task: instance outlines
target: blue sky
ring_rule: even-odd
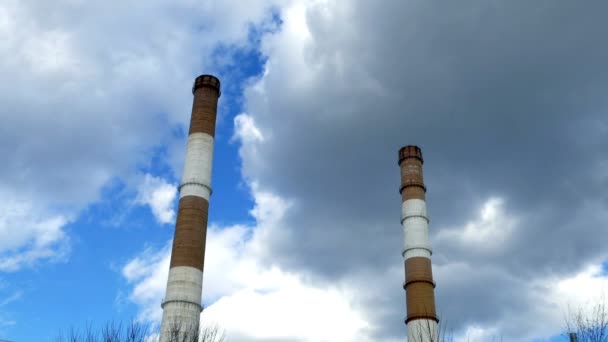
[[[0,154],[4,163],[0,173],[0,340],[44,341],[73,326],[132,318],[157,325],[165,283],[192,96],[191,83],[200,73],[213,73],[222,80],[215,148],[203,296],[206,308],[202,320],[222,325],[231,341],[399,341],[405,336],[403,278],[397,150],[405,144],[418,144],[423,150],[438,308],[458,340],[487,340],[500,335],[504,341],[556,341],[562,329],[562,311],[595,302],[606,290],[608,199],[603,189],[608,185],[608,120],[606,60],[604,3],[573,4],[563,1],[491,3],[475,0],[449,5],[429,1],[379,2],[315,0],[195,1],[104,2],[7,0],[0,7],[0,72],[7,81],[0,84]]]

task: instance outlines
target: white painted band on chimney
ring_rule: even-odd
[[[410,199],[402,202],[402,222],[404,233],[404,249],[403,254],[404,258],[417,257],[431,257],[432,251],[429,241],[428,234],[428,219],[426,215],[426,204],[424,200],[416,199]]]
[[[429,222],[426,211],[426,204],[424,200],[418,199],[410,199],[402,202],[402,208],[401,223],[403,224],[404,220],[409,218],[416,217],[422,218],[428,222]]]
[[[180,192],[180,198],[187,196],[195,196],[203,198],[208,201],[211,195],[211,191],[210,187],[204,185],[199,183],[182,183],[179,190]]]
[[[202,289],[203,273],[197,268],[185,266],[170,267],[165,298],[162,304],[163,312],[163,316],[161,330],[163,336],[162,341],[167,341],[167,330],[171,329],[171,325],[175,323],[179,324],[183,329],[197,328],[200,320],[200,314],[202,310],[201,300],[202,298]]]
[[[201,302],[203,274],[199,269],[188,266],[178,266],[170,268],[165,298],[163,302],[178,301],[185,301],[200,305]]]
[[[185,332],[191,334],[198,329],[200,321],[200,313],[201,315],[200,305],[196,305],[186,302],[167,302],[163,309],[163,314],[161,326],[161,334],[160,341],[171,341],[171,331],[174,327],[179,329],[182,334]]]
[[[427,217],[426,204],[425,200],[417,199],[408,199],[402,203],[402,219],[408,216],[422,216]]]
[[[408,342],[434,342],[439,341],[439,331],[437,322],[435,320],[423,319],[416,319],[407,323],[408,338]]]
[[[213,152],[214,143],[214,139],[210,134],[197,132],[189,135],[188,140],[187,149],[180,193],[180,198],[187,196],[192,195],[204,198],[209,201],[210,196]]]

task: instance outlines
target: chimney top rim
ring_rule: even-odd
[[[198,88],[205,87],[209,87],[216,90],[218,93],[218,97],[221,96],[221,83],[218,77],[210,74],[200,74],[195,80],[192,89],[192,93],[194,94]]]
[[[399,149],[398,157],[399,156],[398,162],[399,166],[403,161],[404,160],[410,158],[414,158],[419,159],[421,163],[425,162],[423,160],[421,148],[419,146],[415,145],[406,145],[404,146]]]

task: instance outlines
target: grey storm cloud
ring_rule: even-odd
[[[362,269],[380,273],[401,264],[402,232],[399,225],[400,206],[397,149],[406,143],[422,146],[436,267],[462,263],[471,271],[438,276],[437,300],[457,329],[473,322],[500,323],[510,338],[522,338],[533,328],[510,316],[533,314],[537,290],[526,280],[573,274],[591,262],[600,262],[608,257],[602,242],[608,238],[607,220],[608,124],[608,46],[604,43],[608,25],[605,19],[608,4],[601,1],[580,2],[560,1],[478,1],[456,2],[417,1],[351,2],[310,5],[307,12],[308,37],[301,52],[302,65],[290,64],[280,33],[266,37],[262,46],[268,58],[264,80],[246,92],[246,110],[265,137],[252,152],[245,141],[242,151],[244,176],[287,199],[294,199],[281,237],[268,240],[268,258],[273,262],[330,281],[350,279]],[[507,241],[488,253],[482,243],[474,244],[446,239],[450,231],[457,232],[477,216],[481,204],[493,197],[503,198],[503,210],[517,221]],[[396,279],[392,279],[391,312],[393,316],[403,315],[403,295]],[[395,336],[403,332],[385,320],[386,330]],[[367,304],[381,311],[378,297]]]

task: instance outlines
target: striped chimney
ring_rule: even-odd
[[[163,310],[160,342],[168,342],[177,328],[184,332],[190,333],[198,330],[201,310],[202,286],[209,201],[211,193],[211,177],[217,105],[220,94],[220,80],[212,75],[202,75],[196,78],[192,90],[194,96],[182,182],[179,188],[180,196],[172,250],[166,294],[161,306]]]
[[[427,342],[438,341],[438,318],[436,314],[434,292],[435,284],[432,277],[431,256],[432,252],[428,236],[428,222],[425,198],[426,188],[423,181],[422,165],[423,161],[421,149],[416,146],[406,146],[399,149],[399,163],[401,174],[401,182],[400,193],[402,197],[402,212],[401,221],[404,233],[404,248],[403,253],[405,268],[405,281],[403,286],[406,291],[406,301],[407,315],[405,321],[407,328],[409,342]]]

